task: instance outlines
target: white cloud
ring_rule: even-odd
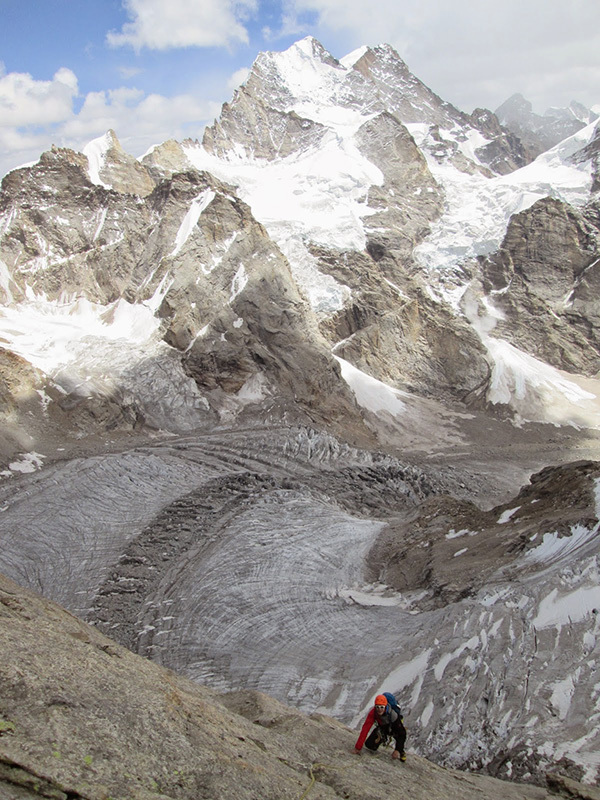
[[[127,80],[137,76],[141,74],[143,70],[140,67],[122,66],[117,69],[119,73],[123,79]]]
[[[203,123],[220,109],[218,104],[200,101],[188,94],[177,95],[169,98],[158,94],[145,95],[141,90],[122,88],[116,90],[88,93],[79,113],[62,126],[61,133],[67,140],[86,144],[89,138],[102,134],[111,127],[120,135],[132,136],[137,133],[141,136],[160,130],[170,129],[168,138],[174,136],[177,130],[195,123],[201,128]]]
[[[220,112],[220,103],[200,100],[187,93],[169,97],[157,94],[146,94],[140,90],[127,88],[87,93],[79,111],[75,113],[71,100],[73,88],[77,86],[76,76],[68,70],[61,70],[53,82],[36,82],[30,77],[12,73],[0,78],[0,175],[23,164],[37,161],[41,153],[53,144],[69,147],[81,151],[90,140],[105,133],[109,129],[114,129],[126,150],[137,157],[151,146],[171,138],[200,137],[206,123],[211,121]]]
[[[129,45],[138,51],[144,47],[157,50],[195,46],[201,47],[226,46],[236,42],[248,42],[248,32],[242,23],[249,13],[257,9],[257,0],[176,0],[124,0],[124,5],[133,21],[125,24],[120,32],[110,32],[107,37],[108,44],[115,47]]]
[[[250,68],[244,67],[235,71],[230,77],[227,83],[227,88],[231,90],[235,90],[242,84],[246,81],[250,72]]]
[[[37,81],[28,73],[10,73],[0,76],[0,128],[6,128],[57,123],[68,117],[72,111],[73,100],[77,94],[78,88],[77,78],[71,70],[62,67],[56,73],[51,81]]]

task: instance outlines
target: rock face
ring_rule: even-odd
[[[505,175],[526,162],[520,142],[483,108],[467,116],[431,92],[389,46],[360,50],[339,62],[310,36],[283,53],[261,53],[246,81],[199,143],[166,141],[138,162],[126,153],[111,130],[80,154],[55,148],[31,168],[17,170],[4,178],[0,201],[0,292],[6,311],[5,344],[43,373],[49,401],[45,421],[50,435],[81,436],[85,430],[157,428],[179,433],[254,411],[334,427],[336,432],[351,430],[356,442],[366,442],[373,432],[369,408],[357,403],[357,385],[349,387],[337,358],[398,390],[440,400],[495,408],[496,356],[476,324],[519,260],[511,292],[503,297],[506,324],[496,326],[507,341],[556,367],[597,374],[595,280],[598,211],[563,207],[572,224],[562,224],[545,199],[515,218],[505,235],[503,220],[471,247],[482,263],[469,258],[461,239],[479,224],[461,214],[459,193],[482,195],[478,219],[505,202],[508,208],[520,204],[517,180],[512,201],[493,175]],[[572,272],[573,293],[557,313],[557,299],[540,290],[543,270],[549,287],[558,288],[554,269]],[[595,166],[595,138],[564,156],[582,176]],[[40,348],[31,341],[26,316],[34,311],[48,338]],[[543,320],[533,339],[526,331],[530,317]],[[522,238],[537,255],[513,252]],[[66,346],[58,330],[67,325],[75,329]],[[502,413],[512,413],[518,405],[509,395]]]
[[[530,209],[512,217],[500,252],[484,262],[482,272],[485,294],[492,298],[500,313],[495,332],[520,348],[561,369],[594,376],[600,368],[600,334],[597,298],[600,264],[598,257],[600,230],[597,226],[593,207],[582,213],[559,201],[548,198],[535,203]]]
[[[293,282],[286,261],[243,202],[233,196],[231,189],[205,173],[193,170],[170,177],[142,196],[104,188],[89,181],[86,160],[71,151],[55,151],[44,156],[36,167],[14,172],[5,179],[0,205],[6,222],[0,255],[10,278],[3,287],[6,304],[23,301],[27,295],[42,295],[59,303],[77,295],[102,306],[102,325],[116,325],[127,309],[144,308],[151,359],[129,358],[115,369],[118,356],[107,353],[105,369],[112,360],[109,386],[101,373],[89,378],[90,364],[80,365],[89,375],[85,379],[71,360],[69,367],[49,373],[60,394],[59,407],[73,411],[70,426],[76,431],[82,423],[73,414],[84,404],[95,418],[115,420],[120,428],[141,423],[178,430],[204,425],[222,406],[221,393],[236,395],[249,380],[270,394],[291,393],[297,406],[317,407],[323,399],[323,413],[331,420],[341,415],[353,417],[353,402],[339,375],[339,366],[327,352],[310,311]],[[169,413],[165,395],[173,394],[166,383],[177,384],[176,413]],[[119,421],[108,407],[114,400],[131,411]],[[145,337],[140,323],[129,339]],[[336,396],[336,410],[327,400],[333,392]],[[105,166],[105,179],[118,167]],[[38,209],[42,198],[49,201],[43,212]],[[114,142],[106,152],[112,158]]]
[[[572,102],[568,108],[550,108],[542,115],[535,114],[532,109],[532,104],[520,94],[515,94],[503,103],[495,112],[501,123],[519,138],[527,150],[529,157],[533,158],[575,133],[586,125],[598,118],[598,115],[576,102]]]
[[[455,800],[544,800],[557,794],[541,788],[506,784],[483,776],[467,776],[441,769],[413,754],[400,767],[389,759],[390,750],[357,758],[351,751],[357,734],[336,721],[319,713],[308,717],[258,692],[244,692],[219,695],[134,655],[54,605],[30,593],[2,576],[0,580],[0,641],[4,655],[0,667],[3,689],[0,701],[0,792],[5,800],[30,800],[41,797],[56,800],[104,800],[108,797],[175,800],[214,799],[229,795],[249,800],[307,795],[323,800],[404,797],[408,791],[415,800]],[[590,789],[562,779],[563,797],[580,790],[580,797],[591,798]]]
[[[386,107],[405,124],[425,124],[429,127],[432,154],[439,159],[448,159],[460,169],[468,170],[477,168],[461,152],[461,145],[467,141],[470,132],[477,132],[482,138],[481,146],[476,151],[478,158],[497,174],[505,174],[527,163],[527,159],[521,144],[504,129],[489,111],[481,110],[470,117],[440,98],[412,74],[405,63],[389,45],[383,45],[372,49],[367,47],[352,66],[375,85]],[[447,136],[451,130],[456,136]],[[444,135],[440,137],[440,129],[444,130]]]
[[[88,159],[90,169],[96,182],[103,184],[122,194],[134,194],[140,197],[144,197],[152,192],[155,186],[155,182],[144,167],[139,161],[125,152],[113,130],[109,130],[106,135],[89,146],[84,152]]]
[[[486,513],[471,505],[440,498],[428,499],[412,517],[388,528],[370,555],[379,578],[404,593],[422,590],[419,608],[430,604],[439,610],[428,613],[428,632],[418,623],[413,630],[410,643],[413,667],[420,664],[410,705],[419,751],[443,763],[475,768],[485,763],[490,773],[506,778],[527,780],[557,766],[572,777],[589,780],[596,767],[586,772],[598,729],[588,725],[588,691],[582,687],[594,679],[597,632],[597,556],[599,463],[584,462],[561,468],[548,468],[534,477],[515,499]],[[449,627],[443,618],[453,604],[455,625],[451,638],[442,644]],[[549,758],[538,735],[543,728],[546,742],[553,738],[560,743]],[[566,664],[574,659],[576,675]],[[504,644],[494,654],[495,642]]]
[[[39,745],[20,742],[29,761],[8,752],[1,775],[10,775],[16,800],[27,799],[36,758],[47,797],[125,797],[124,773],[135,775],[130,796],[144,798],[154,787],[166,798],[227,795],[236,778],[237,741],[228,726],[242,725],[247,797],[300,796],[307,766],[334,752],[299,714],[255,694],[233,696],[213,710],[208,692],[184,688],[183,678],[165,678],[157,663],[215,688],[266,692],[307,711],[356,724],[377,691],[392,689],[400,697],[417,750],[446,764],[542,783],[557,763],[564,781],[597,782],[596,718],[587,711],[597,692],[598,429],[600,428],[598,129],[592,122],[530,164],[526,145],[488,110],[465,115],[427,89],[389,46],[360,50],[339,62],[311,37],[284,52],[263,54],[201,143],[168,141],[137,162],[123,151],[112,131],[80,153],[56,148],[3,180],[0,194],[0,571],[91,622],[132,651],[150,658],[139,671],[183,695],[191,692],[190,708],[147,694],[136,709],[151,709],[142,729],[127,711],[125,685],[114,702],[121,705],[111,746],[92,745],[108,723],[97,711],[81,745],[70,747],[72,696],[87,691],[65,668],[49,699]],[[323,797],[365,797],[365,786],[351,762],[341,778],[322,767],[316,791]],[[297,736],[287,752],[284,785],[271,778],[270,752],[288,728],[310,728],[311,752]],[[256,746],[243,722],[231,722],[225,704],[259,719],[277,718],[273,737]],[[133,724],[145,755],[111,772],[106,765]],[[47,673],[37,660],[10,671],[10,712],[25,715],[18,676]],[[117,671],[133,655],[112,655],[72,617],[69,624]],[[198,743],[227,729],[226,763]],[[156,718],[174,723],[155,763],[156,733],[146,735]],[[46,743],[62,739],[79,766],[62,767]],[[66,661],[86,656],[48,643]],[[100,707],[98,687],[91,688],[87,708]],[[85,770],[104,788],[84,789]],[[386,779],[373,790],[390,796]]]

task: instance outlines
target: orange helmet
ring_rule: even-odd
[[[381,705],[386,706],[388,703],[387,698],[382,694],[376,696],[375,700],[374,705]]]

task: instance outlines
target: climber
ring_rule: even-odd
[[[374,706],[368,713],[353,751],[359,755],[364,744],[369,750],[376,751],[380,745],[387,737],[392,736],[395,740],[395,748],[391,757],[405,762],[406,758],[404,749],[406,737],[406,730],[402,722],[403,718],[399,711],[392,708],[385,695],[379,694],[375,699]],[[368,736],[370,729],[375,724],[374,730]]]

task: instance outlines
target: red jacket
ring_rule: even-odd
[[[368,713],[365,721],[362,727],[357,741],[355,746],[356,750],[361,750],[372,726],[375,724],[375,710],[373,706]]]

